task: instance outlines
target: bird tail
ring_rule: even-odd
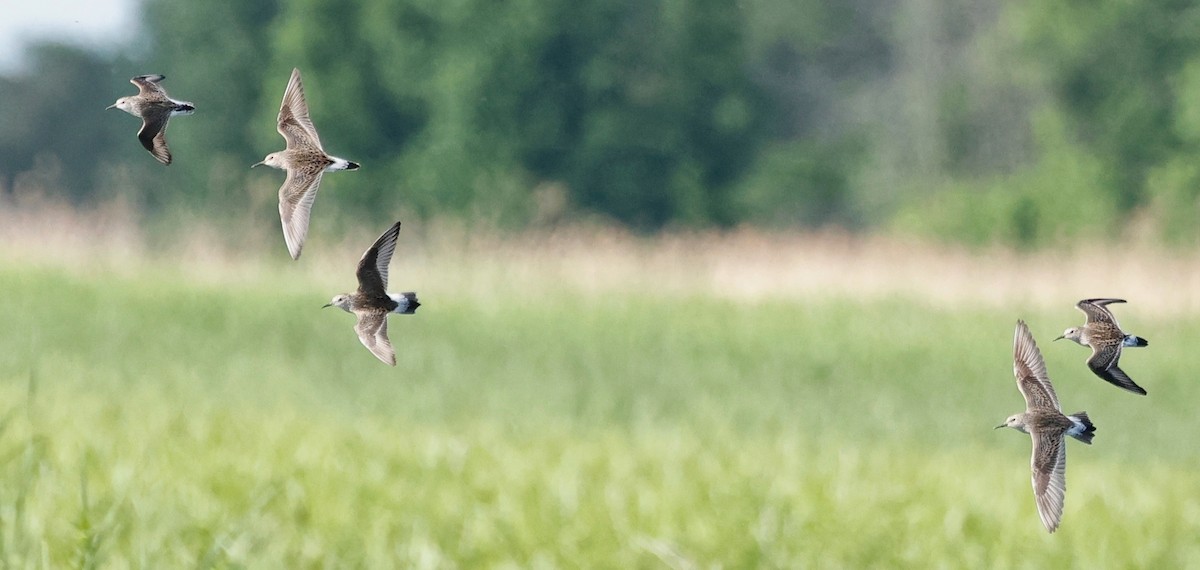
[[[1096,428],[1089,418],[1086,412],[1082,411],[1068,416],[1076,425],[1067,431],[1067,434],[1086,444],[1091,444]]]
[[[356,170],[360,168],[359,163],[341,158],[331,156],[330,158],[333,163],[326,169],[335,171],[340,170]]]
[[[189,102],[179,101],[174,101],[175,105],[174,109],[171,110],[172,114],[191,114],[196,110],[193,104]]]
[[[1134,335],[1127,335],[1123,341],[1123,345],[1127,347],[1143,347],[1148,346],[1148,340]]]
[[[422,304],[418,301],[416,292],[404,292],[397,296],[394,297],[399,306],[392,312],[409,315],[414,314],[417,309]]]

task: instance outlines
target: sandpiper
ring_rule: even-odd
[[[1117,366],[1123,347],[1143,347],[1148,345],[1148,341],[1140,337],[1124,333],[1120,328],[1115,317],[1106,305],[1113,303],[1126,303],[1124,299],[1112,299],[1098,298],[1081,300],[1076,305],[1087,317],[1084,326],[1068,328],[1057,340],[1065,338],[1092,349],[1092,354],[1087,361],[1087,365],[1096,375],[1110,383],[1126,390],[1142,395],[1147,395],[1146,391],[1131,380],[1128,375]]]
[[[143,123],[138,133],[138,138],[143,146],[159,161],[168,166],[173,160],[165,138],[165,131],[170,117],[177,115],[191,115],[195,109],[192,103],[170,99],[160,83],[165,78],[164,74],[153,74],[134,77],[129,81],[139,88],[139,94],[120,98],[106,109],[117,108],[142,119]]]
[[[327,154],[323,149],[317,132],[311,121],[303,90],[299,68],[294,70],[285,91],[278,117],[277,131],[286,139],[286,150],[268,154],[264,160],[251,166],[265,165],[287,171],[287,176],[279,192],[279,209],[286,243],[293,259],[298,259],[308,231],[310,211],[314,202],[323,173],[340,170],[354,170],[359,168],[360,164]]]
[[[389,262],[394,252],[401,223],[398,221],[380,236],[363,255],[357,267],[358,290],[352,294],[341,294],[334,297],[331,302],[323,307],[336,306],[357,316],[356,331],[362,344],[384,363],[396,366],[395,353],[387,334],[387,317],[388,313],[413,314],[420,305],[414,291],[395,294],[386,292]]]
[[[1026,401],[1026,411],[1012,416],[996,428],[1009,427],[1030,435],[1033,443],[1031,461],[1033,490],[1040,518],[1047,530],[1052,534],[1060,524],[1065,497],[1066,435],[1090,445],[1096,429],[1084,411],[1064,416],[1050,380],[1041,354],[1025,323],[1018,319],[1014,339],[1014,373],[1018,387]]]

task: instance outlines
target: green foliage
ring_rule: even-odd
[[[904,231],[974,244],[1015,244],[1023,246],[1045,246],[1064,241],[1113,239],[1113,229],[1119,222],[1118,201],[1111,180],[1110,170],[1100,160],[1074,145],[1066,136],[1060,115],[1048,111],[1039,117],[1036,137],[1040,145],[1037,164],[1028,169],[989,181],[987,185],[955,183],[937,191],[937,201],[934,208],[927,204],[909,206],[896,217],[897,227]]]
[[[1176,150],[1179,142],[1171,127],[1171,116],[1179,102],[1172,96],[1171,83],[1188,61],[1200,55],[1200,38],[1191,32],[1199,21],[1187,3],[1176,0],[1157,0],[1146,2],[1109,1],[1086,6],[1072,3],[1024,5],[1022,16],[1030,22],[1027,41],[1054,95],[1061,101],[1088,149],[1114,168],[1118,175],[1114,182],[1125,207],[1141,203],[1146,171]]]
[[[1064,527],[1048,537],[1038,521],[1029,485],[1027,435],[989,429],[1022,405],[1011,376],[1012,310],[936,310],[904,300],[862,302],[841,297],[747,303],[697,296],[579,294],[550,285],[535,298],[507,285],[428,292],[417,316],[391,318],[400,366],[380,365],[354,338],[350,315],[318,309],[333,291],[282,268],[206,286],[167,267],[88,275],[8,266],[0,269],[1,298],[0,361],[0,561],[15,566],[291,567],[712,566],[737,567],[1018,566],[1030,560],[1058,566],[1184,566],[1196,553],[1196,447],[1189,438],[1196,389],[1186,364],[1189,338],[1200,338],[1194,319],[1121,319],[1140,335],[1181,340],[1127,353],[1122,365],[1152,393],[1140,399],[1110,387],[1085,370],[1081,347],[1044,342],[1079,315],[1068,306],[1048,313],[1025,310],[1066,407],[1087,410],[1101,428],[1093,447],[1071,443]]]
[[[1177,245],[1195,246],[1200,243],[1200,226],[1196,223],[1200,216],[1200,166],[1193,157],[1173,157],[1169,162],[1157,166],[1148,174],[1146,187],[1151,199],[1148,209],[1148,216],[1166,242]]]
[[[146,32],[142,45],[135,45],[134,66],[114,71],[116,77],[146,73],[164,73],[168,78],[163,84],[174,98],[195,103],[195,115],[172,120],[168,137],[175,156],[169,183],[157,188],[169,205],[215,214],[215,218],[245,209],[247,200],[245,188],[250,175],[249,166],[265,155],[257,144],[259,132],[274,132],[274,121],[255,121],[256,102],[265,97],[281,97],[286,77],[267,93],[263,79],[269,70],[269,47],[262,29],[273,20],[278,10],[275,2],[222,0],[200,4],[167,0],[147,0],[142,9]],[[128,159],[144,159],[136,154]]]
[[[555,219],[598,215],[638,229],[751,223],[777,227],[915,228],[944,240],[1035,245],[1063,239],[1159,238],[1185,245],[1198,239],[1190,221],[1200,190],[1188,162],[1200,149],[1200,14],[1179,0],[1007,3],[978,0],[753,0],[734,3],[711,0],[458,1],[400,0],[266,2],[147,0],[143,16],[145,33],[132,36],[125,53],[112,57],[49,44],[30,48],[31,72],[1,78],[0,182],[7,190],[63,187],[76,202],[122,196],[158,216],[185,212],[221,220],[233,215],[270,218],[272,191],[283,175],[243,168],[283,144],[273,128],[281,94],[292,66],[302,69],[313,117],[330,152],[362,162],[362,171],[328,177],[316,218],[334,226],[365,218],[381,223],[399,216],[456,216],[506,228],[543,223],[535,189],[553,187],[561,198]],[[128,116],[60,111],[95,107],[129,92],[128,76],[161,71],[173,96],[196,103],[197,115],[172,122],[170,137],[178,161],[166,170],[139,154]],[[1092,206],[1074,210],[1060,203],[1063,196]]]
[[[173,0],[147,0],[143,9],[144,33],[132,36],[125,55],[108,61],[35,60],[39,74],[7,78],[14,105],[6,122],[26,121],[5,131],[11,150],[0,162],[0,171],[10,179],[31,170],[51,179],[57,159],[74,197],[129,195],[153,213],[186,211],[214,217],[270,214],[259,195],[282,175],[243,168],[283,144],[274,127],[280,96],[292,66],[301,68],[312,113],[328,151],[363,163],[361,172],[328,178],[321,202],[330,214],[393,219],[399,211],[429,217],[452,214],[512,227],[528,224],[536,215],[533,189],[548,184],[562,189],[567,213],[599,214],[643,230],[671,224],[694,226],[729,225],[742,221],[745,212],[806,211],[793,219],[776,215],[778,224],[822,224],[819,214],[846,202],[847,185],[812,190],[821,204],[799,208],[786,189],[761,188],[773,177],[794,181],[797,170],[775,175],[778,163],[828,163],[809,188],[850,177],[862,154],[829,150],[845,148],[839,129],[827,134],[807,105],[832,108],[838,94],[811,90],[829,82],[820,77],[797,90],[794,62],[853,81],[862,77],[823,57],[881,51],[879,23],[860,30],[858,13],[827,2],[734,4],[714,0],[450,2],[410,0],[255,2],[220,0],[202,5]],[[197,106],[196,115],[172,121],[169,136],[176,160],[167,170],[146,160],[130,142],[128,117],[98,115],[103,125],[61,114],[62,102],[24,100],[39,93],[92,93],[108,102],[129,91],[128,76],[157,72],[167,75],[168,92]],[[75,121],[76,128],[57,131],[79,149],[43,147],[30,128],[51,121]],[[35,168],[33,157],[44,155],[51,166]],[[759,190],[743,191],[750,176]],[[805,16],[792,25],[785,16]]]
[[[103,144],[119,134],[128,137],[136,148],[142,148],[130,134],[137,132],[139,124],[127,116],[117,124],[123,112],[112,110],[107,113],[103,110],[120,96],[96,88],[107,83],[106,64],[100,57],[79,48],[50,43],[38,43],[27,47],[25,56],[30,60],[30,73],[0,78],[0,174],[0,188],[18,192],[61,194],[77,202],[93,196],[106,172],[104,165],[121,150]]]
[[[758,160],[738,189],[735,198],[744,219],[752,223],[770,227],[789,227],[798,223],[810,226],[828,224],[855,225],[857,218],[852,199],[853,184],[848,174],[857,158],[856,153],[841,146],[819,145],[814,148],[799,143],[769,148],[759,156]]]
[[[1171,91],[1174,95],[1175,107],[1172,111],[1170,131],[1179,141],[1179,146],[1173,153],[1150,169],[1146,177],[1145,191],[1148,197],[1148,216],[1164,239],[1174,244],[1193,245],[1200,243],[1200,225],[1195,224],[1200,210],[1200,174],[1195,157],[1200,148],[1200,56],[1185,63],[1179,73],[1172,78]]]
[[[1160,0],[1143,2],[1109,1],[1084,5],[1077,2],[1030,2],[1010,5],[1000,18],[995,41],[1013,48],[1000,52],[1012,66],[1020,66],[1030,108],[1014,119],[1029,125],[1031,156],[995,175],[972,169],[950,168],[946,193],[937,192],[900,208],[899,226],[939,235],[944,239],[1040,246],[1064,239],[1116,240],[1127,234],[1126,225],[1132,221],[1151,236],[1185,244],[1196,242],[1194,222],[1199,180],[1190,165],[1200,147],[1196,129],[1196,61],[1200,61],[1200,41],[1194,32],[1200,22],[1184,2]],[[947,119],[979,127],[967,132],[967,138],[993,136],[1005,129],[994,122],[977,122],[985,113],[971,100],[989,96],[977,90],[951,91],[942,106]],[[926,204],[936,200],[938,206],[927,219]],[[946,142],[961,148],[954,130]],[[1048,117],[1055,125],[1053,134],[1045,131]]]
[[[403,208],[427,217],[449,212],[515,225],[527,223],[533,212],[532,189],[544,180],[564,184],[570,204],[643,228],[655,228],[674,220],[699,225],[734,222],[727,194],[766,137],[770,110],[747,72],[742,12],[728,3],[697,0],[678,2],[419,2],[392,0],[347,4],[330,0],[313,0],[255,7],[220,3],[216,18],[189,18],[188,7],[162,0],[147,10],[147,23],[160,34],[154,45],[156,59],[204,64],[185,67],[201,82],[232,76],[249,78],[234,89],[188,85],[196,97],[206,96],[218,110],[234,105],[241,109],[195,134],[196,144],[261,155],[282,143],[272,128],[280,94],[291,66],[301,68],[312,113],[328,151],[360,161],[365,167],[354,175],[341,177],[323,200],[337,205],[336,210],[375,216]],[[203,199],[226,195],[227,179],[217,180],[202,160],[184,167],[207,191],[193,194]],[[233,131],[237,144],[221,144],[206,134]],[[220,26],[207,41],[196,37],[210,26]]]

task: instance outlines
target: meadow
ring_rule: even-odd
[[[334,294],[353,288],[353,264],[374,233],[365,228],[337,241],[317,229],[300,263],[288,262],[281,242],[251,253],[207,252],[189,242],[152,247],[88,224],[24,239],[10,224],[0,255],[0,560],[5,567],[202,568],[505,568],[1188,567],[1200,562],[1200,464],[1193,348],[1200,340],[1193,258],[1186,254],[1132,252],[1111,283],[1094,291],[1089,253],[961,252],[846,236],[677,235],[651,240],[598,230],[481,239],[406,225],[392,268],[392,290],[418,290],[423,305],[415,316],[390,318],[399,367],[383,366],[356,341],[351,315],[319,308]],[[1063,526],[1049,536],[1038,521],[1029,483],[1029,437],[993,427],[1024,407],[1011,375],[1011,342],[1016,318],[1029,321],[1067,411],[1088,410],[1099,429],[1093,446],[1069,442],[1068,490]],[[1122,367],[1151,394],[1140,398],[1107,385],[1084,368],[1085,348],[1050,340],[1082,319],[1073,302],[1092,295],[1126,296],[1131,303],[1114,308],[1124,327],[1151,340],[1148,349],[1127,352]]]

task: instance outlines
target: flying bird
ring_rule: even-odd
[[[165,137],[165,133],[169,119],[177,115],[191,115],[195,109],[192,103],[171,99],[160,83],[166,77],[159,74],[135,76],[129,81],[138,87],[139,91],[138,95],[122,97],[105,109],[117,108],[142,119],[143,123],[138,133],[138,138],[141,143],[157,160],[168,166],[173,161]]]
[[[264,165],[283,170],[287,173],[285,180],[279,191],[279,210],[286,244],[293,259],[298,259],[305,241],[308,229],[311,209],[316,197],[323,173],[341,170],[357,170],[360,164],[327,154],[323,149],[317,132],[310,118],[303,90],[300,72],[297,67],[293,72],[285,90],[277,121],[277,130],[286,140],[286,150],[268,154],[262,161],[251,166]]]
[[[1087,361],[1087,365],[1097,376],[1114,385],[1137,394],[1146,395],[1146,391],[1135,383],[1118,365],[1123,347],[1143,347],[1148,345],[1148,341],[1140,337],[1124,333],[1107,305],[1114,303],[1126,303],[1124,299],[1110,299],[1099,298],[1081,300],[1076,305],[1086,316],[1086,323],[1079,327],[1068,328],[1056,340],[1067,339],[1092,349],[1092,354]]]
[[[395,352],[387,333],[387,317],[389,313],[412,315],[420,305],[415,292],[391,293],[386,292],[388,280],[388,267],[395,249],[401,223],[398,221],[380,236],[361,258],[356,272],[359,286],[356,292],[349,294],[339,294],[323,307],[335,306],[356,315],[357,319],[355,330],[362,344],[382,361],[392,366],[396,365]]]
[[[1066,435],[1090,445],[1096,428],[1084,411],[1064,416],[1049,377],[1041,354],[1025,323],[1018,320],[1014,337],[1014,373],[1017,385],[1026,402],[1026,411],[1012,416],[994,429],[1009,427],[1030,435],[1032,442],[1031,466],[1033,491],[1040,519],[1048,532],[1053,533],[1060,524],[1065,499]]]

